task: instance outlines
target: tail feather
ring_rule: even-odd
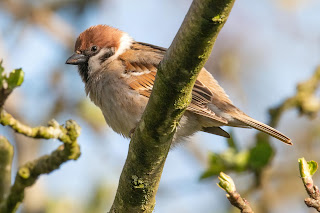
[[[254,119],[248,116],[244,115],[240,116],[235,117],[235,119],[251,127],[261,131],[270,135],[282,141],[287,144],[292,145],[291,139],[286,136],[277,130],[269,126]]]
[[[221,128],[219,127],[203,127],[202,131],[213,134],[228,138],[230,138],[230,135],[225,131]]]

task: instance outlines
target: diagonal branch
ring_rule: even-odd
[[[199,72],[204,65],[211,52],[217,36],[220,30],[226,21],[234,3],[234,0],[194,0],[174,40],[159,67],[151,96],[143,116],[130,144],[128,156],[121,175],[118,188],[111,212],[152,212],[155,204],[155,197],[166,158],[171,145],[172,139],[181,117],[190,102],[192,88]]]

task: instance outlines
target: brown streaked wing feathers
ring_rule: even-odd
[[[129,84],[129,85],[132,89],[137,91],[142,95],[149,98],[150,97],[154,82],[156,73],[155,71],[151,71],[145,66],[141,64],[142,65],[135,63],[133,66],[130,62],[126,62],[127,72],[130,76],[131,77],[127,79]],[[148,67],[151,68],[150,64]]]
[[[192,97],[191,104],[186,109],[194,113],[202,116],[207,117],[220,122],[223,124],[227,124],[228,122],[227,120],[221,117],[216,115],[213,111],[208,108],[207,104],[212,102],[211,101],[213,96],[213,93],[203,84],[198,80],[196,80],[194,87],[192,91]]]
[[[130,78],[127,79],[130,87],[134,90],[138,91],[142,95],[148,98],[150,97],[157,70],[157,66],[162,59],[165,53],[165,49],[156,46],[143,43],[134,43],[130,51],[135,51],[135,53],[131,53],[129,57],[125,57],[127,61],[124,61],[126,68],[126,74],[130,75]],[[207,104],[212,101],[213,94],[200,80],[196,80],[194,87],[192,91],[192,97],[191,104],[187,108],[187,110],[199,115],[209,118],[222,123],[223,124],[228,124],[227,120],[223,118],[216,115],[213,111],[208,108]],[[142,45],[144,49],[150,49],[153,59],[148,58],[148,55],[143,54],[141,51]],[[220,130],[220,135],[226,137],[226,134],[222,134]],[[153,60],[155,55],[158,60]],[[122,58],[120,55],[120,59]]]

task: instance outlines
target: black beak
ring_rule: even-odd
[[[77,65],[85,63],[88,61],[88,57],[82,54],[75,53],[67,59],[66,64]]]

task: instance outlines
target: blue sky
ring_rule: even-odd
[[[310,0],[306,3],[295,1],[298,6],[289,9],[281,5],[284,1],[260,0],[237,0],[228,21],[219,36],[211,60],[218,64],[218,55],[229,49],[236,55],[234,66],[235,79],[230,80],[227,76],[219,75],[219,81],[236,105],[256,119],[267,122],[267,109],[278,104],[285,98],[295,94],[295,85],[300,81],[309,77],[319,63],[320,53],[320,3],[315,0]],[[42,119],[47,113],[57,95],[48,84],[50,80],[50,73],[53,67],[63,69],[64,79],[61,85],[61,90],[71,95],[67,96],[75,100],[85,96],[83,85],[75,67],[64,65],[65,60],[72,52],[59,43],[38,27],[29,27],[20,35],[23,24],[9,28],[12,23],[10,15],[0,10],[0,45],[3,45],[0,51],[4,58],[4,64],[7,70],[22,67],[26,74],[25,81],[11,98],[18,103],[19,109],[31,124],[36,125],[46,123]],[[74,113],[64,113],[56,119],[61,123],[70,118],[77,120],[83,128],[79,141],[83,153],[79,160],[67,163],[51,174],[42,176],[40,180],[51,195],[57,197],[68,197],[78,201],[85,200],[97,182],[104,182],[115,189],[128,150],[128,141],[105,127],[107,133],[97,136],[92,129]],[[106,24],[116,27],[127,32],[137,40],[165,47],[169,47],[191,3],[191,0],[161,1],[139,0],[141,1],[111,0],[103,2],[99,7],[88,8],[79,19],[73,19],[68,15],[73,8],[63,9],[57,15],[74,28],[75,36],[91,25]],[[176,212],[184,206],[183,212],[201,212],[225,212],[228,205],[223,193],[215,184],[216,180],[197,181],[205,165],[195,157],[186,146],[181,145],[170,152],[163,174],[157,198],[156,212]],[[221,137],[200,133],[193,138],[191,143],[196,145],[204,157],[210,151],[221,152],[227,148],[226,141]],[[254,130],[238,129],[234,131],[243,148],[253,142]],[[298,120],[296,113],[290,112],[278,128],[295,138],[295,133],[285,123]],[[57,141],[44,142],[41,150],[47,154],[58,145]],[[275,149],[283,150],[282,144],[275,140]],[[0,134],[10,135],[8,129],[0,128]],[[23,97],[23,105],[17,100]],[[297,204],[297,213],[301,206]],[[297,124],[293,123],[292,127],[296,128]],[[210,70],[214,75],[216,70]]]

